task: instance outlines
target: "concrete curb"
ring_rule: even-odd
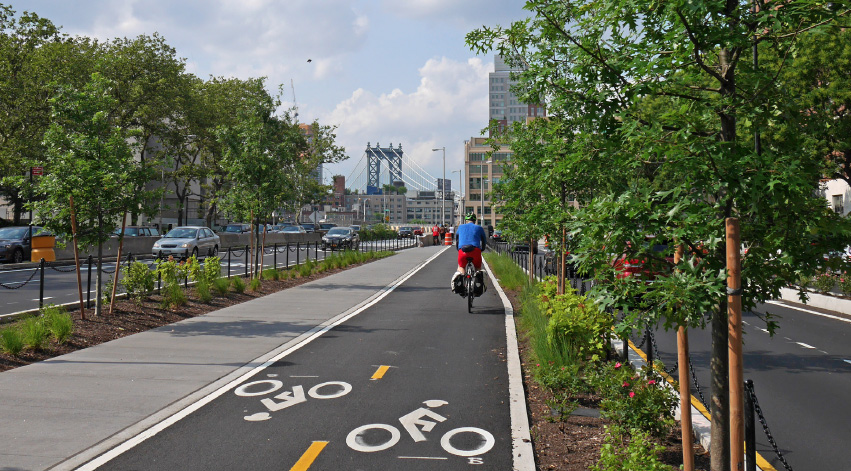
[[[514,464],[513,471],[535,471],[534,449],[532,445],[523,381],[513,310],[511,304],[484,258],[483,264],[504,305],[507,346],[507,366],[509,377],[509,388],[510,410]]]
[[[817,308],[824,309],[841,313],[851,315],[851,299],[841,298],[837,296],[815,293],[811,291],[807,291],[808,300],[806,303],[802,303],[798,295],[798,290],[790,288],[781,288],[781,299],[788,302],[795,303]]]

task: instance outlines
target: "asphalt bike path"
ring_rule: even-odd
[[[757,397],[773,436],[786,459],[795,471],[814,471],[851,469],[846,449],[851,432],[851,408],[847,405],[851,390],[851,319],[825,311],[825,315],[814,314],[813,309],[779,302],[758,305],[756,311],[776,315],[780,326],[774,337],[770,337],[762,320],[753,313],[743,314],[744,344],[743,348],[744,378],[753,380]],[[708,330],[689,330],[689,345],[692,362],[704,396],[708,402],[710,391],[709,364],[711,340]],[[676,333],[660,330],[655,333],[661,359],[668,368],[676,364]],[[757,420],[757,451],[778,470],[785,469],[768,442],[760,424]]]
[[[448,291],[455,251],[447,251],[373,306],[331,330],[304,347],[271,364],[206,406],[98,468],[105,470],[185,469],[190,470],[279,469],[355,470],[512,469],[505,348],[504,308],[494,288],[476,301],[473,314],[466,313],[466,300]]]
[[[0,463],[3,469],[448,469],[476,466],[485,469],[511,469],[512,444],[505,360],[505,320],[502,304],[492,285],[468,315],[464,299],[449,293],[448,284],[455,253],[438,246],[412,250],[288,290],[182,322],[0,374],[0,403],[15,406],[0,408]]]

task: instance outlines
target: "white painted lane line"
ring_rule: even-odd
[[[767,301],[767,304],[772,304],[780,306],[787,308],[809,313],[815,315],[832,319],[837,320],[842,322],[851,323],[851,319],[841,317],[823,313],[787,304],[777,301]]]
[[[844,362],[851,364],[851,360],[845,359]]]
[[[400,456],[397,458],[402,459],[410,459],[431,460],[448,460],[448,458],[446,457],[424,457],[404,456]]]
[[[45,300],[52,299],[54,298],[52,297],[45,296],[43,299]],[[39,298],[35,298],[37,299],[32,299],[32,301],[39,301]]]
[[[227,392],[232,390],[249,379],[285,357],[307,345],[335,327],[347,321],[376,304],[430,263],[447,249],[443,249],[377,292],[374,297],[344,313],[334,321],[319,325],[302,335],[300,341],[217,389],[129,439],[122,442],[76,469],[76,471],[93,471],[120,455],[129,450],[181,420]]]
[[[771,334],[770,333],[767,329],[760,328],[757,328],[757,329],[762,331],[767,334]]]
[[[290,375],[290,378],[317,378],[320,376],[311,376],[303,375],[305,376],[294,375]]]
[[[799,342],[795,342],[799,345],[805,348],[810,349],[815,349],[816,347],[809,345],[805,343]]]

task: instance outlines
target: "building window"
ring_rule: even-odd
[[[844,214],[843,199],[843,195],[839,194],[841,195],[833,195],[832,198],[832,205],[835,212],[840,214]]]
[[[472,174],[481,174],[482,172],[482,165],[470,165],[469,168],[469,173]]]

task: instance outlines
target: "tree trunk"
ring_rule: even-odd
[[[711,391],[710,395],[711,435],[710,451],[712,471],[729,471],[730,460],[729,419],[729,388],[728,365],[728,331],[726,302],[723,302],[713,314],[711,321],[712,339],[710,367],[711,367]]]
[[[98,250],[96,280],[96,303],[95,316],[101,316],[102,304],[102,277],[103,273],[102,269],[103,253],[103,242],[98,242]],[[98,220],[98,234],[102,235],[102,228],[103,224],[101,219]]]

